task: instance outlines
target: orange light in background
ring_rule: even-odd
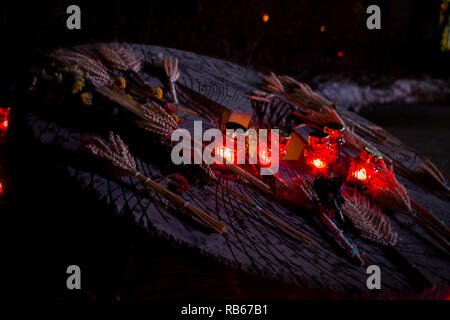
[[[321,32],[325,32],[326,30],[326,28],[323,24],[321,27],[320,25],[320,30]]]
[[[262,15],[262,19],[263,23],[267,23],[269,21],[270,17],[267,13],[265,13]]]
[[[343,58],[344,54],[342,51],[338,51],[337,54],[337,55],[339,58]]]

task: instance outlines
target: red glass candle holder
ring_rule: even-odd
[[[6,132],[9,126],[10,108],[0,108],[0,133],[2,132]]]
[[[273,129],[277,129],[279,134],[278,133],[279,143],[279,156],[281,160],[287,153],[287,147],[289,143],[291,140],[291,134],[286,130],[280,127],[276,126],[275,125]]]
[[[246,157],[246,151],[247,149],[245,139],[242,144],[238,140],[238,135],[235,131],[241,129],[245,133],[247,129],[239,123],[233,122],[227,122],[224,127],[225,133],[222,147],[218,145],[215,149],[215,153],[219,155],[223,158],[225,162],[232,163],[236,164],[238,159],[238,151]]]
[[[324,132],[329,135],[330,139],[330,143],[331,145],[336,151],[338,153],[345,143],[344,134],[345,127],[339,123],[333,122],[329,122],[327,123],[326,123],[324,128]]]
[[[278,142],[279,153],[279,159],[282,159],[287,153],[287,147],[291,139],[291,134],[286,130],[277,126],[272,127],[278,130],[278,134],[276,134],[271,130],[269,130],[267,138],[267,144],[258,140],[258,164],[263,167],[270,166],[272,150],[273,146],[272,141],[272,134],[274,134],[274,139],[278,139],[279,143]]]
[[[336,152],[330,144],[330,139],[329,135],[323,132],[319,131],[315,131],[310,133],[308,137],[308,144],[304,150],[304,155],[306,163],[312,167],[319,170],[327,170],[328,165],[332,164],[336,162]]]
[[[358,159],[352,159],[349,169],[348,177],[347,178],[347,182],[358,184],[366,187],[370,187],[371,182],[377,177],[379,170],[379,166],[382,160],[382,156],[379,152],[368,147],[365,147],[361,152]]]

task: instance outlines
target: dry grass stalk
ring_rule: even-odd
[[[108,162],[113,168],[117,174],[130,176],[138,178],[141,181],[150,189],[167,199],[177,207],[190,214],[201,222],[205,226],[218,233],[222,233],[226,231],[225,225],[215,219],[199,208],[191,204],[156,182],[153,181],[137,170],[135,161],[128,149],[128,148],[118,135],[114,135],[111,131],[109,139],[111,147],[108,147],[100,138],[95,137],[85,146],[92,154]]]
[[[265,193],[269,193],[271,189],[270,186],[265,183],[237,165],[232,164],[228,164],[223,160],[226,166],[233,172],[242,177],[260,190],[264,192]]]
[[[356,228],[360,231],[362,236],[370,240],[386,245],[395,245],[398,239],[398,236],[388,218],[379,207],[372,205],[367,197],[359,193],[355,193],[352,195],[344,195],[346,201],[341,207],[342,211],[352,222]]]
[[[109,66],[114,69],[131,72],[147,90],[152,90],[151,87],[139,73],[142,67],[142,63],[135,53],[118,44],[111,45],[101,44],[94,45],[95,50],[99,53]]]
[[[250,206],[274,222],[287,231],[293,234],[299,238],[299,239],[308,244],[312,243],[312,239],[304,234],[293,228],[279,219],[275,217],[267,211],[262,208],[241,194],[237,192],[231,188],[227,186],[220,182],[220,186],[225,189],[236,197]]]
[[[121,46],[117,44],[113,45],[99,44],[95,44],[94,48],[108,63],[113,68],[124,71],[130,71],[139,72],[142,66],[140,61],[134,53]]]
[[[169,80],[171,93],[175,104],[178,104],[178,100],[176,92],[175,83],[178,79],[180,75],[180,72],[178,66],[178,59],[177,57],[173,58],[174,57],[170,56],[165,59],[164,60],[164,69],[167,76]]]
[[[87,75],[87,79],[96,87],[108,85],[112,84],[112,79],[107,71],[99,62],[85,54],[79,52],[72,49],[56,49],[47,56],[57,61],[63,65],[71,66],[75,65],[84,71]]]
[[[152,101],[142,104],[128,96],[123,92],[106,87],[97,88],[98,92],[113,101],[130,111],[139,117],[140,119],[136,121],[137,125],[148,131],[156,133],[164,136],[169,135],[177,128],[177,124],[176,120],[159,105]]]

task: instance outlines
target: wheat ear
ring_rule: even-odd
[[[86,148],[94,155],[108,162],[118,174],[125,175],[137,178],[145,184],[145,186],[167,199],[177,207],[188,213],[200,221],[205,226],[217,233],[222,233],[226,231],[226,226],[199,208],[186,201],[182,198],[146,176],[137,170],[135,161],[124,142],[122,140],[119,135],[116,135],[110,132],[109,140],[111,147],[108,147],[100,138],[96,137],[93,138],[87,143]]]

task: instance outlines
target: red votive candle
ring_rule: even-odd
[[[376,150],[372,149],[366,146],[361,152],[358,159],[352,159],[349,170],[347,181],[348,182],[369,187],[370,184],[377,175],[379,171],[379,166],[382,159],[382,155]]]
[[[306,163],[312,167],[319,170],[326,170],[329,164],[332,164],[336,162],[336,154],[335,152],[330,144],[330,139],[329,135],[323,132],[319,131],[315,131],[310,133],[308,137],[308,144],[304,150],[304,155]]]

